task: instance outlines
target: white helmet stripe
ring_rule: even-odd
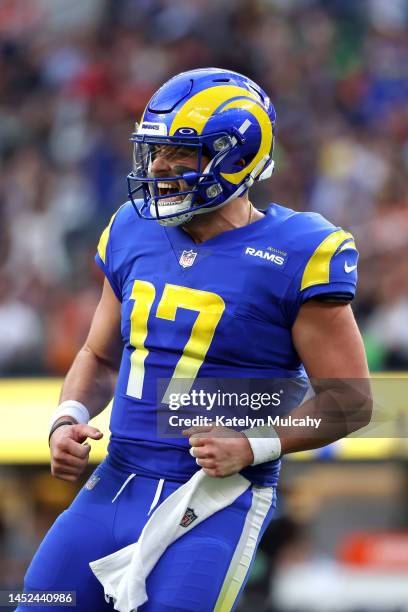
[[[240,125],[239,132],[242,134],[244,134],[249,127],[250,127],[251,123],[252,122],[248,119],[246,119],[241,126]]]

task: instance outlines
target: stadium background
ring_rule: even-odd
[[[25,568],[49,524],[75,494],[78,486],[51,479],[47,467],[46,428],[57,399],[59,384],[85,336],[102,282],[93,258],[99,234],[114,210],[126,199],[125,177],[130,167],[131,149],[127,137],[150,95],[171,75],[197,66],[220,66],[246,73],[268,90],[279,115],[275,149],[276,169],[273,179],[255,188],[253,200],[260,208],[273,200],[299,210],[317,211],[354,232],[361,255],[359,291],[354,306],[373,372],[386,372],[399,410],[398,425],[401,437],[340,442],[323,451],[290,458],[283,469],[278,513],[259,553],[241,610],[312,611],[402,610],[407,601],[408,538],[407,449],[404,437],[408,428],[403,370],[408,370],[408,205],[405,182],[408,162],[407,0],[29,0],[0,0],[0,486],[0,589],[20,589]],[[104,455],[104,442],[94,445],[93,461]]]

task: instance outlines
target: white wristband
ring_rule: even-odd
[[[276,460],[281,456],[281,443],[277,433],[273,427],[258,427],[242,430],[248,440],[254,455],[254,460],[252,466],[271,461]]]
[[[82,403],[75,400],[65,400],[58,406],[51,419],[50,426],[50,430],[58,419],[65,416],[70,416],[74,418],[77,423],[82,423],[86,424],[90,421],[90,416],[88,410]]]

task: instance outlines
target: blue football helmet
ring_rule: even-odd
[[[271,177],[274,164],[272,157],[276,114],[270,99],[258,85],[248,78],[236,72],[215,68],[207,68],[184,72],[170,79],[151,98],[131,139],[134,144],[133,170],[128,176],[129,196],[139,216],[145,219],[154,219],[163,225],[178,225],[188,222],[193,215],[208,212],[222,206],[232,199],[242,195],[256,181]],[[158,155],[174,161],[172,176],[158,176],[151,171],[152,165]]]

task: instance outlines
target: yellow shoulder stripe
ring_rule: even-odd
[[[319,284],[327,284],[330,279],[330,263],[334,254],[340,245],[346,240],[353,240],[353,236],[349,233],[342,230],[338,230],[325,238],[316,249],[310,258],[306,266],[302,277],[301,290]],[[355,249],[354,243],[347,242],[341,249],[349,248],[353,245]]]
[[[98,244],[97,251],[103,263],[106,263],[106,251],[109,238],[110,234],[110,230],[113,222],[115,218],[122,206],[112,215],[112,216],[108,225],[103,231]]]

